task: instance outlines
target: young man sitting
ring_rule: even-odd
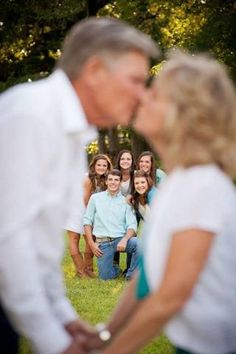
[[[135,236],[137,225],[136,218],[132,210],[131,206],[127,204],[125,197],[120,193],[121,173],[119,170],[113,170],[106,175],[107,190],[106,191],[93,194],[90,199],[86,210],[83,223],[86,237],[94,254],[98,259],[98,267],[99,277],[104,280],[112,279],[118,277],[121,272],[119,266],[113,263],[114,255],[116,251],[125,252],[132,254],[131,263],[126,274],[126,279],[129,280],[133,274],[137,266],[138,260],[138,240]]]

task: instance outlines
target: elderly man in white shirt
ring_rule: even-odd
[[[80,320],[66,297],[60,265],[63,252],[63,228],[69,208],[73,208],[74,202],[82,206],[83,183],[86,167],[85,145],[96,136],[94,126],[109,127],[128,124],[144,92],[149,66],[149,58],[157,55],[157,48],[153,41],[144,34],[118,20],[105,18],[92,18],[83,21],[73,27],[65,41],[61,57],[54,73],[47,78],[36,82],[18,85],[6,91],[0,98],[0,226],[0,297],[1,305],[17,332],[29,339],[34,352],[42,354],[68,354],[85,353],[78,340],[79,335],[92,330],[89,326]],[[17,350],[8,348],[12,354]],[[5,331],[0,328],[1,334]]]

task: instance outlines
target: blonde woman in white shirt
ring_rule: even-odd
[[[236,176],[236,111],[235,90],[223,66],[213,60],[203,56],[179,54],[172,57],[164,66],[152,88],[143,101],[135,123],[135,128],[145,136],[161,157],[168,174],[153,203],[143,248],[139,271],[136,277],[130,283],[106,327],[111,336],[110,344],[101,353],[106,354],[120,353],[125,354],[136,353],[150,341],[164,330],[175,347],[178,354],[227,354],[236,353],[236,278],[234,272],[236,268],[236,220],[235,216],[236,204],[236,190],[232,181]]]

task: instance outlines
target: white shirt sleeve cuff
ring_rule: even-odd
[[[58,354],[62,353],[69,347],[72,342],[72,338],[71,337],[66,331],[63,327],[55,323],[49,323],[47,327],[42,328],[41,326],[40,331],[41,332],[38,332],[34,339],[32,337],[32,344],[34,348],[33,348],[35,353],[40,354]]]
[[[54,310],[54,314],[55,312],[60,322],[64,325],[76,320],[79,317],[75,310],[73,308],[69,301],[68,302],[66,298],[61,298],[61,299],[53,303]]]

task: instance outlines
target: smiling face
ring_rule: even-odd
[[[147,173],[150,173],[152,164],[151,160],[151,156],[147,155],[147,156],[140,157],[142,158],[140,159],[138,168],[141,170],[142,170]]]
[[[130,153],[126,152],[122,154],[119,162],[120,168],[124,170],[130,169],[132,165],[132,157]]]
[[[112,175],[113,174],[108,174],[106,181],[107,189],[110,194],[113,195],[117,193],[119,191],[121,182],[120,176]]]
[[[135,177],[134,180],[134,187],[137,193],[141,195],[145,193],[148,189],[149,188],[147,179],[144,177]]]
[[[104,159],[100,159],[98,160],[97,160],[94,167],[95,171],[96,174],[99,175],[103,175],[107,172],[108,168],[108,162]]]

